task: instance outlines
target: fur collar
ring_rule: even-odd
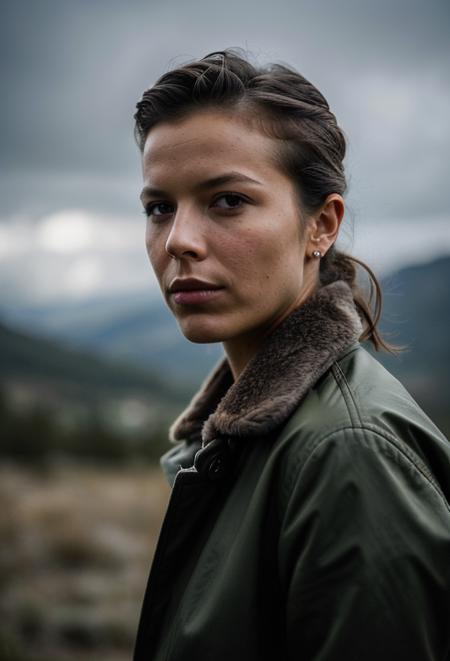
[[[184,440],[190,442],[201,438],[204,445],[219,436],[239,438],[269,434],[286,421],[309,390],[341,354],[358,340],[362,330],[360,319],[354,306],[351,290],[344,281],[338,281],[321,288],[318,292],[282,322],[268,338],[260,351],[255,355],[235,383],[226,358],[218,364],[188,407],[175,422],[170,431],[171,441]]]

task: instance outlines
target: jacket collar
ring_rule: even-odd
[[[185,440],[189,442],[202,439],[203,446],[221,435],[230,438],[265,436],[284,423],[295,410],[308,391],[339,357],[357,341],[362,331],[361,322],[354,305],[352,293],[349,286],[343,281],[337,281],[319,289],[316,294],[289,315],[267,339],[259,352],[251,360],[235,383],[228,362],[224,359],[218,364],[188,407],[170,428],[171,441]]]

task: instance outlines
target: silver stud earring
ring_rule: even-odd
[[[312,256],[315,258],[319,258],[319,260],[322,256],[321,252],[318,250],[314,250],[312,254]]]

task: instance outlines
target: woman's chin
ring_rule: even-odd
[[[220,328],[210,326],[207,324],[193,323],[187,323],[183,321],[179,321],[179,328],[186,339],[193,343],[218,343],[224,341],[224,332],[219,329]]]

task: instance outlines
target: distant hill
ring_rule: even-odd
[[[44,466],[63,461],[86,461],[92,463],[141,463],[156,462],[168,447],[167,432],[168,424],[186,403],[186,397],[158,376],[142,369],[96,356],[91,352],[76,350],[53,340],[16,330],[4,324],[0,324],[0,463],[4,460]]]
[[[144,292],[125,298],[97,300],[78,305],[68,304],[54,307],[4,311],[15,321],[70,343],[74,348],[95,351],[105,357],[128,361],[144,369],[152,369],[166,382],[192,392],[223,353],[219,345],[194,345],[183,338],[173,318],[162,301],[149,299]],[[408,350],[397,357],[378,354],[378,359],[403,382],[429,413],[450,429],[449,397],[450,389],[450,345],[448,340],[450,325],[450,298],[448,294],[450,279],[450,255],[428,263],[404,268],[383,279],[384,303],[382,327],[392,342],[408,346]],[[101,379],[112,384],[121,380],[119,373],[95,369],[92,362],[91,372],[86,366],[85,379]],[[53,348],[47,344],[47,359],[42,361],[41,370],[59,370],[56,355],[50,356]],[[148,389],[153,388],[153,376],[148,383]],[[73,356],[74,367],[78,360]]]
[[[386,367],[405,383],[427,411],[435,415],[438,410],[440,416],[445,416],[450,422],[450,299],[448,291],[450,283],[450,257],[443,257],[430,263],[407,267],[385,278],[383,282],[384,299],[382,327],[392,342],[408,348],[397,357],[380,354],[377,357]]]
[[[61,340],[78,349],[87,349],[109,358],[119,359],[162,374],[169,381],[180,384],[181,389],[185,388],[192,392],[205,375],[222,354],[221,345],[197,345],[189,342],[182,335],[171,313],[160,298],[153,300],[146,294],[138,292],[125,298],[101,298],[86,302],[36,307],[8,308],[0,309],[6,319],[21,327],[40,332],[54,339]]]
[[[110,396],[120,397],[125,395],[130,396],[134,394],[143,395],[163,404],[179,401],[180,393],[159,376],[149,371],[97,356],[91,352],[78,350],[59,342],[34,334],[14,329],[0,322],[0,381],[4,386],[13,383],[33,383],[48,387],[50,385],[60,393],[83,400],[93,400]]]
[[[437,368],[448,367],[450,355],[449,333],[450,329],[450,298],[449,294],[450,278],[450,257],[444,257],[430,263],[407,267],[383,279],[384,301],[383,324],[385,329],[394,334],[398,342],[408,344],[414,353],[414,363],[416,368],[424,369],[431,363]]]

